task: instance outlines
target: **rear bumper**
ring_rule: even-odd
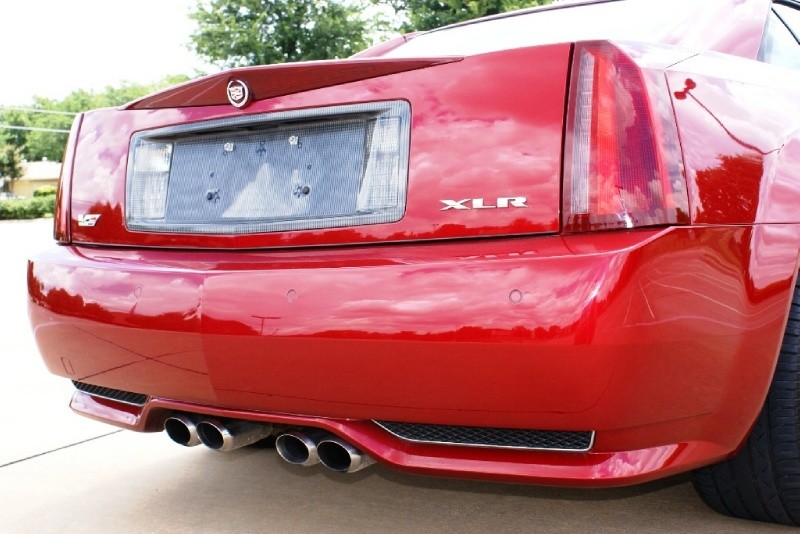
[[[177,410],[285,424],[322,427],[343,436],[384,463],[407,471],[555,484],[602,485],[633,483],[688,469],[723,458],[740,445],[761,407],[773,370],[785,322],[798,254],[784,226],[770,227],[682,228],[587,236],[549,237],[343,249],[266,252],[181,252],[58,247],[31,260],[29,267],[30,315],[40,350],[50,371],[82,382],[149,395],[146,406],[137,409],[76,392],[71,406],[83,414],[136,430],[159,430],[168,412]],[[399,439],[375,424],[373,420],[453,425],[596,432],[592,451],[581,453],[475,448],[415,443]]]

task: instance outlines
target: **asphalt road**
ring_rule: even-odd
[[[51,245],[51,222],[42,221],[0,222],[0,421],[0,533],[93,532],[437,532],[448,531],[471,532],[742,532],[779,531],[782,527],[729,519],[708,510],[694,493],[686,475],[633,488],[606,490],[570,490],[408,476],[377,466],[352,475],[338,475],[321,467],[303,468],[284,464],[272,450],[250,448],[222,454],[199,447],[188,449],[176,446],[162,434],[135,434],[73,415],[66,406],[73,387],[67,380],[50,376],[39,358],[27,321],[25,281],[26,257]]]

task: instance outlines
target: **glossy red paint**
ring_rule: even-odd
[[[765,28],[765,24],[771,5],[771,0],[703,0],[699,2],[692,0],[683,0],[682,6],[691,5],[693,11],[688,24],[687,19],[674,21],[674,25],[663,29],[660,33],[658,42],[695,51],[711,51],[753,60],[757,58]]]
[[[280,96],[367,79],[458,61],[463,58],[401,59],[372,59],[359,60],[315,61],[233,69],[191,81],[137,100],[126,106],[128,110],[228,105],[226,88],[230,79],[243,80],[249,87],[255,100],[265,100]]]
[[[358,53],[354,54],[351,58],[358,58],[362,59],[367,58],[379,57],[387,53],[410,40],[423,32],[411,32],[413,33],[404,34],[388,40],[373,46]]]
[[[555,232],[559,229],[561,141],[570,45],[565,44],[489,54],[447,64],[252,103],[245,111],[249,114],[350,103],[405,99],[412,104],[412,130],[406,215],[399,222],[346,228],[232,236],[207,236],[134,232],[125,230],[123,207],[129,142],[133,133],[163,126],[231,116],[243,113],[229,105],[142,111],[107,110],[86,114],[77,149],[72,192],[72,234],[73,242],[147,246],[218,248],[245,248],[358,243]],[[442,199],[521,197],[536,199],[525,208],[442,211]],[[77,226],[78,216],[88,213],[102,215],[99,223],[91,228]],[[518,69],[519,64],[536,65],[536,69]]]
[[[36,339],[51,373],[129,391],[145,391],[160,400],[179,399],[204,407],[246,411],[267,421],[269,413],[310,414],[326,419],[415,421],[442,424],[598,431],[593,452],[630,455],[643,463],[638,471],[629,465],[618,483],[700,464],[701,457],[674,451],[715,451],[709,462],[737,448],[758,413],[771,376],[797,265],[798,231],[794,226],[768,225],[757,227],[689,228],[609,234],[599,241],[595,236],[546,237],[464,243],[278,252],[190,252],[62,247],[37,258],[28,271]],[[378,443],[360,443],[345,424],[339,431],[386,461],[413,467],[419,460],[394,458],[388,433]],[[481,470],[442,466],[448,472],[481,477]],[[146,416],[125,426],[157,428]],[[668,448],[681,460],[659,460]],[[483,476],[503,479],[487,465]],[[518,304],[509,297],[515,289],[524,295]]]
[[[54,210],[54,239],[59,242],[68,244],[71,240],[71,190],[74,160],[75,149],[83,118],[83,114],[79,114],[75,118],[71,127],[66,145],[65,155],[59,179],[59,185]]]
[[[671,68],[668,74],[683,150],[684,162],[689,185],[692,221],[700,224],[797,223],[796,170],[800,164],[800,111],[796,104],[796,95],[785,89],[796,83],[797,74],[789,70],[783,71],[762,63],[742,60],[738,58],[701,54]],[[741,103],[758,101],[758,112],[743,112]]]
[[[735,453],[753,425],[771,381],[797,273],[800,232],[793,170],[800,166],[799,115],[791,88],[797,77],[754,62],[769,5],[767,0],[707,1],[699,8],[695,26],[673,28],[656,44],[617,43],[651,82],[652,111],[663,123],[674,119],[679,137],[688,208],[677,221],[686,225],[624,231],[560,234],[562,155],[572,43],[503,51],[257,101],[244,112],[255,113],[404,98],[412,105],[412,124],[407,211],[398,223],[338,229],[235,236],[201,236],[131,232],[124,228],[125,176],[130,135],[142,130],[243,114],[229,106],[104,110],[85,115],[78,139],[71,188],[71,243],[39,255],[28,264],[30,315],[37,343],[49,370],[67,378],[152,396],[144,408],[134,408],[76,392],[71,405],[79,413],[133,430],[157,431],[172,410],[329,429],[389,466],[417,473],[571,485],[618,485],[648,480],[716,462]],[[417,444],[401,440],[373,424],[374,420],[530,429],[596,431],[594,446],[589,453],[520,451]],[[442,211],[439,200],[521,195],[535,200],[522,210]],[[78,227],[76,218],[85,213],[101,214],[101,223],[92,228]],[[719,21],[736,21],[736,34]]]

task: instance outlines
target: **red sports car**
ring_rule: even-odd
[[[181,445],[229,450],[270,438],[288,462],[351,472],[376,462],[408,472],[554,485],[605,486],[632,484],[691,470],[702,498],[720,513],[793,525],[800,522],[800,144],[800,2],[785,0],[612,0],[556,3],[392,40],[346,60],[234,69],[189,82],[125,105],[80,115],[71,129],[55,218],[56,246],[29,262],[30,317],[40,351],[50,371],[74,381],[74,411],[134,431],[162,431]]]

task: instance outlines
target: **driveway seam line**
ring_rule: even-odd
[[[90,438],[40,453],[0,465],[0,468],[2,468],[26,461],[75,446],[122,432],[124,430],[118,430]]]

